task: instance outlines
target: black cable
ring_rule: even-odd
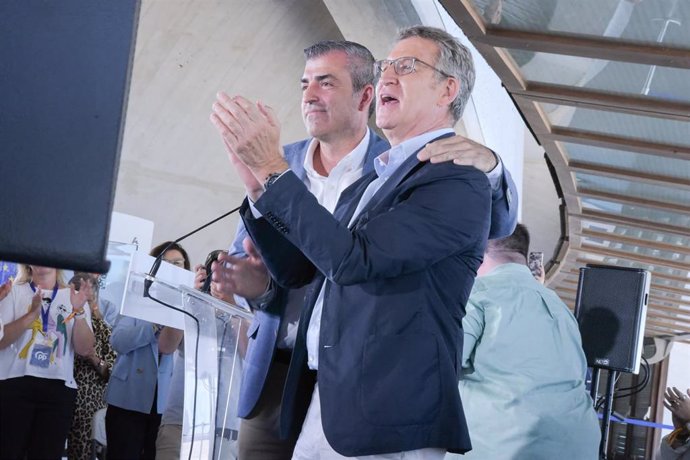
[[[615,390],[616,391],[631,391],[628,393],[615,395],[612,399],[618,399],[626,397],[632,396],[640,392],[646,387],[649,382],[651,378],[650,366],[646,358],[642,357],[643,363],[642,367],[645,372],[642,381],[633,386]],[[599,398],[595,407],[595,411],[599,411],[605,400],[603,396]]]
[[[643,369],[645,369],[645,376],[642,382],[636,386],[629,388],[634,390],[629,393],[617,396],[615,397],[627,397],[632,396],[642,391],[647,385],[651,379],[651,374],[649,365],[646,359],[643,356],[644,364]],[[628,390],[627,388],[623,390]]]
[[[240,210],[241,206],[239,206],[195,229],[171,242],[164,248],[156,258],[153,263],[147,277],[144,281],[144,297],[149,297],[148,293],[156,274],[159,269],[162,262],[163,255],[174,245],[188,237],[230,215]]]

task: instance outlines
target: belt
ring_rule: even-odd
[[[229,441],[233,441],[238,439],[238,431],[233,429],[216,427],[218,428],[215,429],[215,434],[216,438],[221,437]]]

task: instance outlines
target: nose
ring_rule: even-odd
[[[302,95],[302,103],[308,103],[317,102],[318,98],[316,89],[319,85],[312,82],[308,82],[304,88]]]
[[[384,85],[391,84],[397,77],[395,72],[393,63],[389,62],[383,62],[381,66],[381,71],[379,77],[379,83]]]
[[[397,76],[395,73],[392,64],[383,70],[380,74],[377,83],[377,88],[382,88],[386,86],[394,84],[397,80]]]

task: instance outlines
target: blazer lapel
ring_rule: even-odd
[[[364,192],[370,183],[377,178],[375,171],[364,176],[357,181],[345,190],[343,192],[340,197],[333,216],[341,222],[349,223],[360,200]]]
[[[357,219],[358,221],[361,216],[366,215],[369,211],[375,207],[401,183],[407,177],[417,169],[422,167],[426,163],[421,163],[417,158],[417,153],[422,149],[420,148],[407,158],[394,172],[375,194],[361,211]],[[449,133],[438,137],[430,142],[433,142],[439,139],[452,136],[453,134]]]

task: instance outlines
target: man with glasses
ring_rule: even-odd
[[[313,138],[284,147],[285,157],[293,172],[326,209],[332,212],[342,191],[353,182],[374,169],[374,158],[388,149],[389,145],[366,127],[373,94],[373,59],[366,48],[350,42],[321,42],[305,50],[307,62],[302,82],[304,122]],[[221,257],[222,261],[232,262],[232,268],[216,264],[211,291],[221,298],[237,292],[249,298],[264,297],[252,302],[257,307],[255,320],[250,332],[250,340],[240,399],[240,415],[244,417],[240,432],[240,450],[246,458],[290,458],[298,430],[287,441],[281,442],[277,439],[277,426],[282,388],[295,339],[298,319],[305,297],[305,289],[286,290],[275,287],[264,293],[268,277],[253,276],[257,281],[250,290],[244,274],[256,271],[261,262],[249,245],[249,258]],[[468,162],[487,171],[497,165],[493,154],[487,149],[461,137],[453,137],[430,145],[418,155],[423,161],[436,153],[436,161],[455,158],[457,163]],[[510,194],[515,194],[514,187],[507,171],[504,178],[500,164],[493,172],[495,176],[492,234],[501,235],[509,234],[514,226],[516,204],[510,200]],[[234,119],[226,108],[232,104],[230,98],[221,94],[214,108],[213,120],[227,144],[229,131],[223,119]],[[397,72],[403,74],[417,70],[424,71],[424,61],[401,59],[395,65]],[[240,231],[234,248],[241,248],[245,233]]]

